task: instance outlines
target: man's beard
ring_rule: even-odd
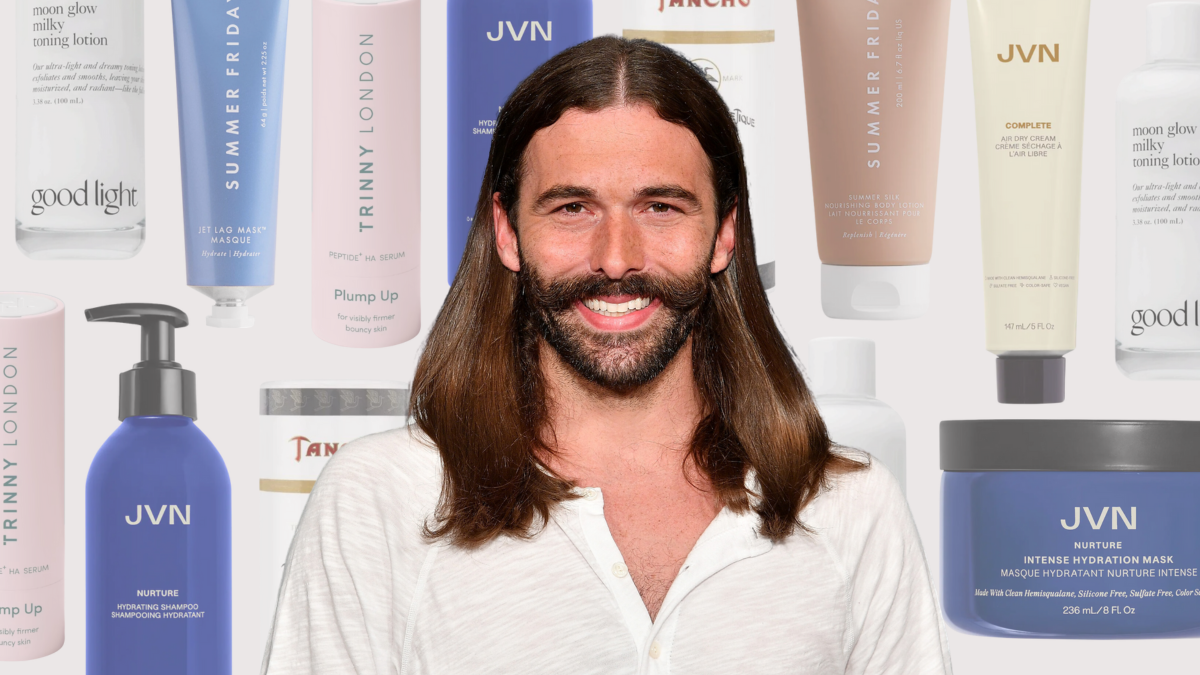
[[[522,261],[519,284],[535,327],[546,342],[555,349],[561,359],[588,381],[617,393],[629,393],[650,382],[663,372],[686,342],[695,325],[700,308],[707,296],[709,283],[708,262],[690,273],[679,277],[645,274],[632,275],[619,280],[612,280],[603,275],[587,275],[546,281],[527,261]],[[633,330],[617,333],[605,333],[592,328],[578,314],[575,303],[590,297],[623,295],[656,299],[662,303],[645,325]]]

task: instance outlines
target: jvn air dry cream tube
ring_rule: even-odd
[[[58,650],[64,643],[64,310],[61,300],[33,293],[0,293],[0,662],[40,658]]]
[[[90,0],[86,2],[47,2],[43,0],[16,0],[16,238],[19,249],[34,259],[88,258],[117,260],[135,255],[143,245],[145,224],[143,0]]]
[[[929,303],[930,276],[948,28],[950,0],[884,0],[865,2],[834,0],[797,0],[819,256],[822,262],[822,307],[828,317],[848,319],[906,319],[923,315]]]
[[[737,127],[743,148],[750,192],[750,204],[757,262],[764,288],[775,286],[775,143],[774,14],[775,0],[743,0],[686,7],[681,3],[665,3],[661,0],[625,0],[625,20],[624,37],[648,39],[665,44],[682,53],[701,69],[707,79],[721,94]]]
[[[383,347],[402,343],[418,335],[420,322],[420,0],[315,0],[313,7],[313,134],[312,327],[315,334],[327,342],[348,347]]]
[[[405,424],[408,405],[408,389],[399,383],[375,381],[283,381],[264,383],[260,390],[260,560],[259,635],[265,642],[272,621],[284,566],[293,535],[314,483],[327,463],[343,445],[360,437],[400,427]]]
[[[1056,403],[1065,399],[1065,354],[1075,348],[1085,72],[1090,0],[969,0],[968,5],[973,60],[980,185],[986,337],[988,350],[997,356],[998,400],[1002,403]]]

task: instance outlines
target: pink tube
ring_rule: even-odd
[[[31,293],[0,293],[0,662],[41,658],[60,649],[64,639],[64,305],[53,297]]]
[[[328,342],[346,347],[382,347],[402,343],[416,336],[420,329],[420,87],[420,0],[313,0],[313,137],[312,324],[315,335]]]

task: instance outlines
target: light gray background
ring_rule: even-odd
[[[199,424],[223,453],[233,484],[235,673],[257,673],[262,647],[257,637],[257,400],[259,383],[275,379],[365,378],[410,379],[423,336],[404,345],[380,350],[353,350],[324,344],[309,329],[309,250],[311,167],[311,0],[292,0],[287,63],[276,287],[250,301],[259,325],[248,331],[210,329],[203,325],[211,302],[185,286],[180,178],[170,2],[146,0],[148,240],[137,258],[121,262],[31,261],[18,251],[11,235],[0,235],[0,288],[51,293],[67,303],[67,643],[59,653],[37,661],[3,664],[6,675],[84,672],[84,483],[92,455],[116,426],[117,375],[138,359],[134,327],[85,324],[84,308],[117,302],[139,301],[175,304],[189,313],[194,324],[178,334],[178,359],[199,377]],[[1196,383],[1135,383],[1120,375],[1113,362],[1114,226],[1114,95],[1120,78],[1144,61],[1144,0],[1093,0],[1087,86],[1078,349],[1069,357],[1067,403],[1042,407],[1005,407],[995,403],[994,360],[984,349],[978,191],[970,53],[965,0],[953,0],[946,85],[931,312],[919,320],[883,323],[830,320],[821,312],[796,11],[790,0],[777,1],[778,285],[770,295],[785,334],[805,357],[809,338],[834,335],[871,337],[878,343],[878,396],[898,410],[908,426],[909,469],[908,494],[936,579],[940,568],[937,426],[942,419],[1018,417],[1198,419]],[[1196,641],[1107,641],[1009,640],[973,637],[950,629],[954,667],[959,674],[1193,672],[1198,646]],[[445,293],[446,59],[444,2],[426,0],[423,15],[423,283],[424,325],[427,329]],[[620,32],[619,0],[596,0],[596,33]],[[13,186],[13,134],[0,132],[0,185]],[[0,96],[12,101],[14,49],[0,49]],[[0,44],[13,45],[14,32],[11,3],[0,12]],[[14,128],[12,103],[0,106],[0,129]],[[12,189],[0,189],[0,214],[13,214]]]

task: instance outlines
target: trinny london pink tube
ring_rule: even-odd
[[[45,294],[0,292],[0,662],[36,659],[58,651],[64,641],[64,303]]]
[[[420,0],[313,0],[313,127],[312,324],[315,335],[328,342],[347,347],[386,347],[414,338],[420,330],[420,86]]]

